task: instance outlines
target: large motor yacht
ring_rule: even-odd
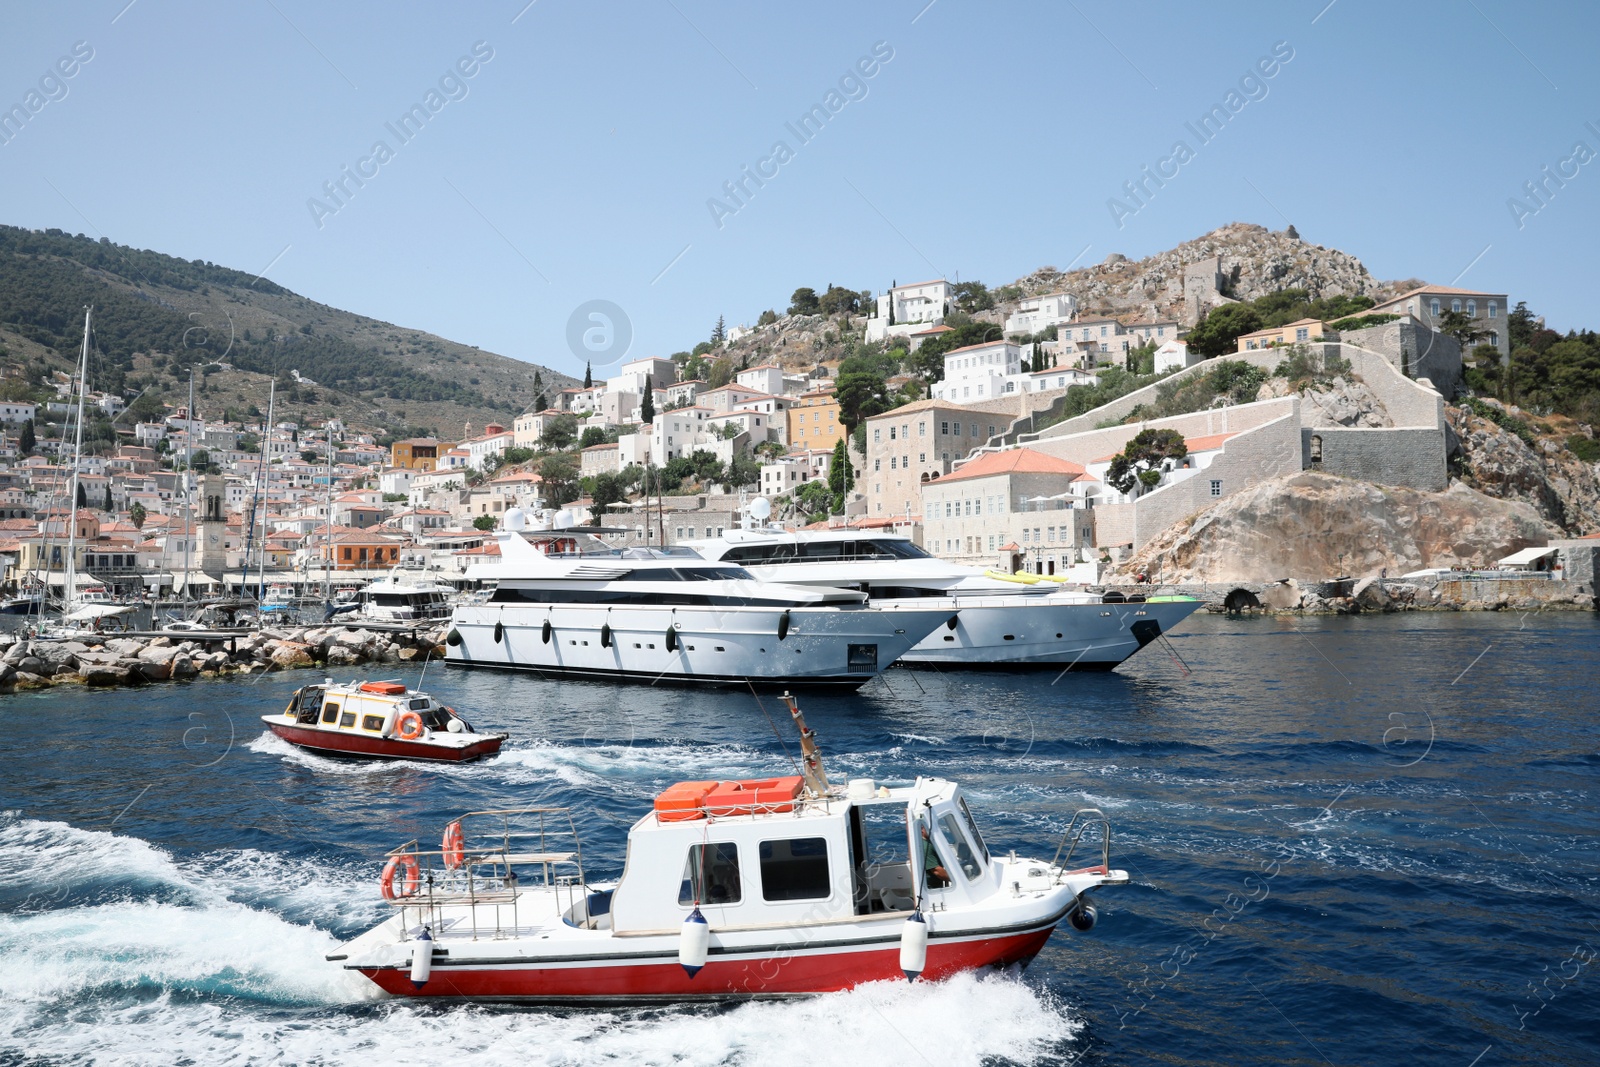
[[[611,548],[591,533],[573,530],[541,532],[525,538],[526,516],[515,508],[505,514],[497,539],[501,561],[472,567],[467,577],[495,585],[487,602],[457,605],[447,635],[447,661],[453,665],[529,670],[547,674],[657,682],[857,687],[872,679],[949,618],[949,611],[926,606],[875,605],[861,592],[759,581],[742,567],[712,562],[684,547]]]
[[[746,510],[745,528],[729,530],[719,538],[685,542],[707,559],[743,567],[759,579],[789,585],[853,589],[867,594],[875,606],[899,609],[937,609],[945,621],[900,659],[904,665],[1110,670],[1178,624],[1201,606],[1201,600],[1180,596],[1143,596],[1068,590],[1061,583],[1024,576],[1000,576],[933,556],[903,535],[881,530],[792,531],[759,524],[770,512],[759,497]]]
[[[455,591],[448,586],[427,580],[419,581],[406,580],[396,567],[385,577],[366,586],[359,594],[359,608],[354,612],[357,619],[406,625],[442,620],[451,615],[451,599]]]

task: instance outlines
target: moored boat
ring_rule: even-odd
[[[283,713],[262,716],[262,720],[274,734],[297,746],[329,756],[457,762],[472,761],[498,752],[508,735],[479,733],[458,713],[422,691],[408,690],[402,683],[383,681],[337,685],[331,680],[297,690]]]
[[[1028,963],[1064,917],[1086,932],[1097,916],[1086,895],[1098,886],[1126,883],[1127,873],[1110,868],[1110,826],[1095,808],[1077,812],[1051,862],[991,852],[958,784],[933,777],[899,785],[856,779],[843,788],[831,787],[793,700],[789,701],[803,738],[803,774],[759,780],[681,782],[662,792],[629,831],[625,864],[619,881],[588,883],[573,817],[568,809],[540,808],[469,813],[447,824],[439,850],[423,850],[415,840],[389,853],[379,885],[392,917],[328,956],[397,996],[587,1003],[741,999],[830,992],[885,978],[938,979],[966,970]],[[1100,839],[1091,865],[1071,869],[1072,848],[1088,836]]]

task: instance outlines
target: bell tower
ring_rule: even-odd
[[[227,568],[226,542],[227,514],[225,503],[225,481],[222,475],[208,472],[200,478],[200,491],[201,507],[199,528],[200,568],[208,577],[221,580]]]

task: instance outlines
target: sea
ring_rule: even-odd
[[[962,783],[993,851],[1050,858],[1075,811],[1097,807],[1113,825],[1112,860],[1132,882],[1095,891],[1099,923],[1085,934],[1063,924],[1030,967],[930,982],[881,982],[814,998],[729,1005],[587,1010],[395,1001],[323,957],[385,916],[377,886],[383,852],[412,838],[435,840],[447,819],[468,811],[554,803],[574,810],[591,879],[619,874],[627,828],[672,781],[786,774],[797,744],[781,702],[771,694],[561,681],[435,666],[370,669],[424,688],[510,740],[499,757],[468,766],[341,763],[301,753],[265,733],[261,720],[317,675],[295,672],[108,691],[68,689],[0,696],[0,731],[9,754],[0,770],[0,1065],[170,1064],[779,1065],[1423,1065],[1600,1064],[1600,617],[1511,612],[1316,618],[1196,616],[1110,674],[891,671],[856,694],[801,696],[833,779],[942,776]]]

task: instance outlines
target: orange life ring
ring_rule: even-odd
[[[424,725],[422,717],[416,711],[406,711],[399,716],[396,724],[398,737],[402,740],[413,741],[422,737],[424,733]]]
[[[446,867],[452,869],[457,869],[463,866],[465,857],[464,846],[464,835],[460,821],[456,820],[448,824],[444,832],[442,844],[443,860]]]
[[[384,868],[380,880],[381,893],[385,899],[391,900],[413,896],[417,893],[420,883],[420,872],[418,863],[415,857],[410,855],[397,855],[390,858]],[[401,876],[397,885],[397,875]]]

